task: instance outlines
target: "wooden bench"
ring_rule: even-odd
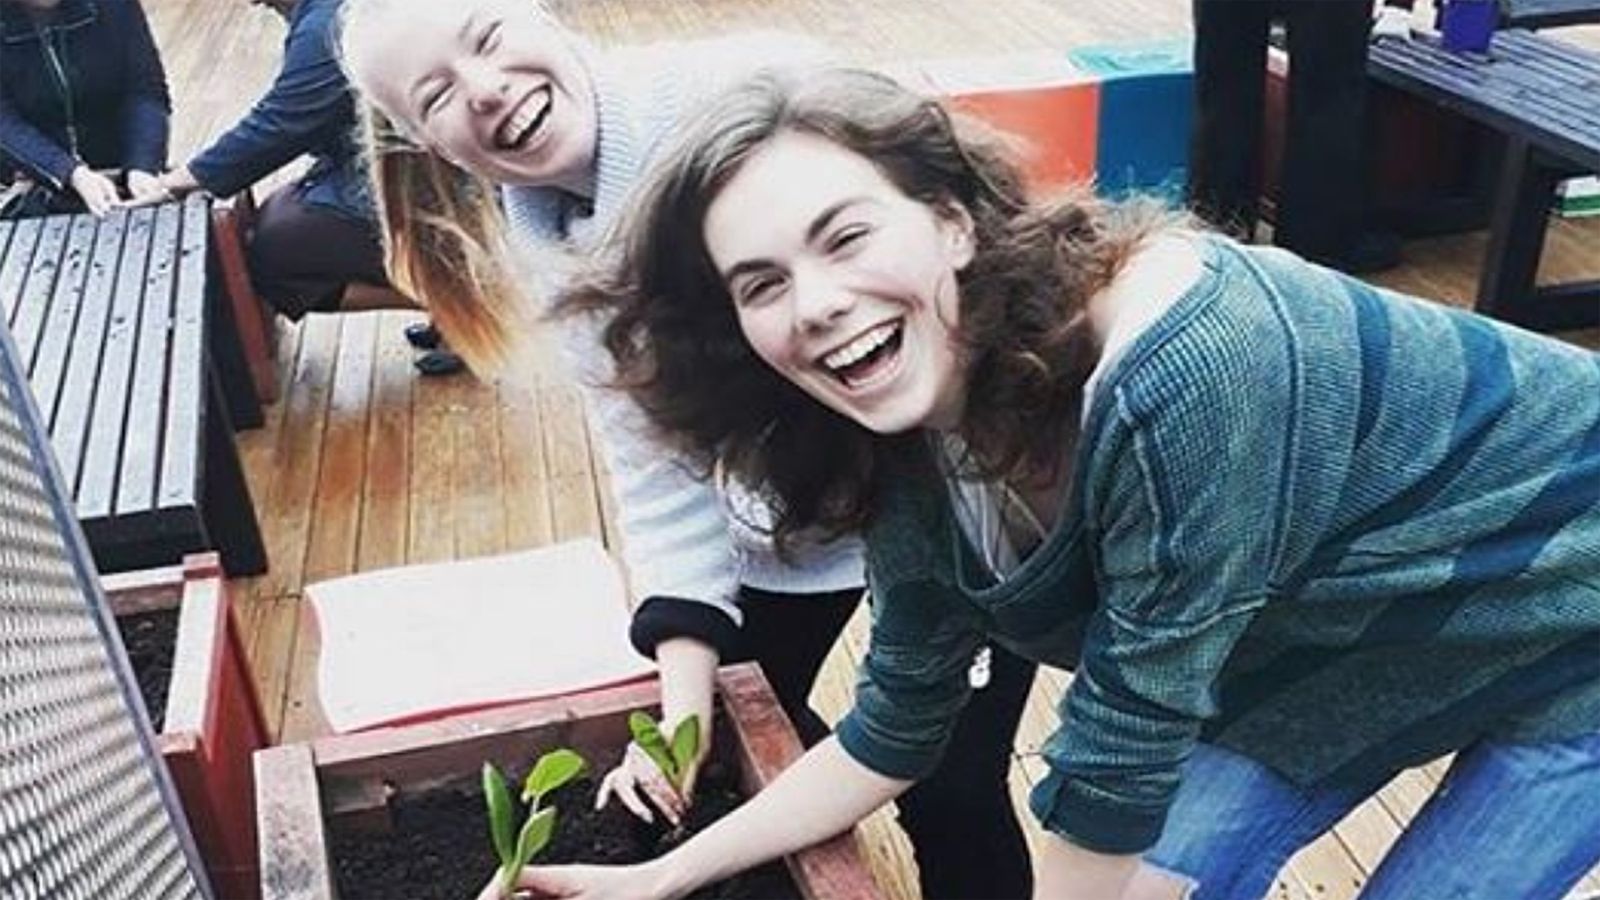
[[[50,435],[57,460],[99,569],[108,572],[176,563],[186,553],[216,549],[229,575],[257,574],[267,567],[258,522],[233,439],[233,424],[260,425],[261,415],[228,306],[217,298],[207,201],[197,196],[183,202],[112,213],[101,221],[84,214],[0,223],[0,301]]]
[[[1534,281],[1557,185],[1569,176],[1600,171],[1600,56],[1524,29],[1498,31],[1487,54],[1462,54],[1445,51],[1433,38],[1377,41],[1371,48],[1368,71],[1379,81],[1424,98],[1497,131],[1506,141],[1492,207],[1489,245],[1479,283],[1476,310],[1535,329],[1558,330],[1600,325],[1600,280],[1540,287]]]

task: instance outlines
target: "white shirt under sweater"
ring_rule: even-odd
[[[1191,235],[1184,232],[1159,233],[1137,251],[1122,274],[1112,284],[1099,305],[1105,314],[1098,327],[1104,336],[1099,360],[1084,384],[1080,415],[1087,417],[1101,381],[1137,339],[1167,312],[1199,277],[1203,263]],[[1033,546],[1048,538],[1049,530],[1036,520],[1021,499],[1001,485],[982,479],[950,477],[947,486],[958,523],[970,544],[977,550],[994,576],[1003,580],[1019,567]],[[956,434],[945,434],[937,445],[947,472],[961,472],[966,446]]]
[[[654,437],[644,413],[621,391],[596,386],[608,383],[613,364],[600,339],[601,322],[570,318],[561,324],[560,344],[583,389],[589,424],[609,470],[622,540],[622,553],[636,597],[669,597],[711,604],[742,625],[737,599],[740,584],[785,593],[825,592],[860,587],[865,581],[863,548],[856,538],[796,548],[792,565],[779,561],[767,536],[747,523],[769,523],[772,514],[748,491],[722,489],[695,476],[688,463]],[[665,149],[676,127],[710,96],[770,65],[813,65],[826,58],[819,47],[808,38],[772,33],[590,52],[585,55],[595,84],[599,127],[595,195],[591,203],[552,188],[505,187],[501,195],[514,240],[541,302],[549,302],[579,259],[601,250],[651,162]]]

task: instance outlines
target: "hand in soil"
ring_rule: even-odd
[[[693,795],[693,775],[688,779],[681,795],[660,768],[641,747],[630,741],[619,765],[606,775],[601,784],[596,799],[596,809],[603,808],[613,795],[634,815],[646,822],[655,822],[650,806],[640,796],[640,790],[675,828],[680,825]]]
[[[526,867],[519,872],[515,884],[518,896],[546,900],[659,900],[667,895],[655,888],[651,869],[646,865],[614,866],[575,865]],[[494,878],[479,894],[477,900],[503,900],[499,878]]]

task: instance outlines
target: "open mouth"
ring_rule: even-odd
[[[872,385],[893,372],[894,365],[903,342],[904,319],[896,319],[871,328],[846,344],[822,356],[819,360],[821,367],[848,389],[857,389]]]
[[[547,84],[529,93],[502,121],[494,133],[494,145],[497,150],[518,151],[526,148],[540,132],[548,119],[553,99],[551,87]]]

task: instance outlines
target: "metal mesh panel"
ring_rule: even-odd
[[[17,373],[10,338],[0,336],[0,436],[0,897],[4,900],[71,900],[199,898],[202,890],[190,871],[185,832],[163,802],[168,795],[151,764],[149,739],[141,737],[129,695],[117,673],[126,666],[109,651],[101,630],[109,626],[100,600],[88,603],[75,561],[84,558],[74,526],[62,529],[55,514],[62,497],[35,462],[27,425],[31,417],[16,395]]]

